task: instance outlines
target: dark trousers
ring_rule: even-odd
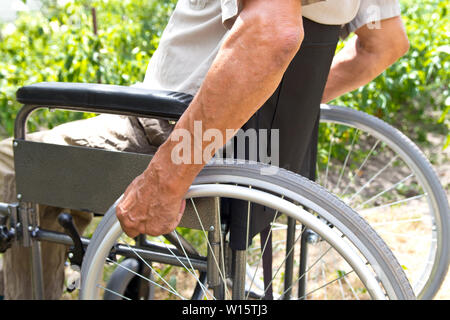
[[[268,100],[252,117],[243,127],[243,129],[269,130],[274,129],[279,129],[279,167],[292,171],[314,180],[317,149],[318,128],[320,116],[320,104],[339,36],[340,26],[331,26],[319,24],[305,18],[303,18],[305,37],[301,47],[286,71],[281,82],[276,90]],[[229,219],[230,225],[230,242],[232,249],[241,250],[245,249],[247,229],[248,202],[239,200],[223,199],[221,211],[225,219]],[[249,244],[252,237],[267,227],[273,219],[274,211],[260,205],[252,204],[250,219]],[[247,160],[251,149],[246,144],[246,156]]]

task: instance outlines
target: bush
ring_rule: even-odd
[[[450,104],[448,86],[449,82],[450,55],[450,47],[448,43],[448,33],[447,29],[449,24],[448,12],[449,0],[426,0],[422,1],[402,0],[402,15],[410,42],[410,49],[408,53],[376,79],[360,89],[336,99],[333,103],[357,108],[370,114],[375,115],[392,124],[418,142],[424,144],[427,140],[426,135],[429,130],[442,134],[447,135],[446,147],[449,143],[448,126],[448,115]]]
[[[15,100],[15,92],[20,86],[43,81],[88,82],[99,82],[112,84],[129,85],[143,80],[148,61],[158,44],[160,35],[177,0],[100,0],[84,1],[66,0],[64,5],[58,5],[59,1],[46,0],[42,13],[22,13],[14,24],[0,25],[0,122],[3,128],[0,135],[12,135],[15,115],[20,106]],[[449,78],[449,51],[447,27],[449,23],[447,8],[449,0],[426,0],[418,2],[411,0],[401,0],[403,15],[411,45],[410,52],[372,82],[360,89],[336,99],[334,103],[363,110],[393,124],[417,142],[427,142],[426,135],[430,130],[447,136],[447,146],[450,141],[448,133],[448,114],[450,103],[448,88]],[[51,128],[65,121],[86,117],[91,115],[59,111],[52,113],[44,110],[33,116],[30,122],[30,129]],[[94,34],[91,7],[96,9],[98,32]],[[321,143],[326,143],[327,135],[321,134]]]
[[[0,119],[3,129],[0,135],[12,135],[15,115],[21,106],[15,100],[15,93],[19,87],[33,83],[47,81],[78,82],[99,82],[111,84],[129,85],[143,80],[148,61],[158,44],[159,38],[176,1],[140,0],[110,0],[78,1],[70,0],[61,6],[55,1],[45,1],[42,12],[22,13],[14,24],[8,24],[1,27],[0,57]],[[91,116],[86,114],[59,111],[50,113],[46,109],[30,118],[30,129],[51,128],[63,122]],[[96,9],[97,24],[98,32],[94,35],[92,7]]]

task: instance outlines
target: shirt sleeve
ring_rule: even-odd
[[[358,12],[356,16],[352,21],[347,24],[343,26],[341,33],[341,38],[345,39],[351,33],[363,26],[370,23],[375,23],[379,21],[398,16],[401,14],[400,5],[398,0],[361,0],[360,5]]]
[[[242,9],[242,1],[244,0],[221,0],[222,12],[222,22],[227,29],[230,29],[234,23],[236,19],[236,18]],[[301,0],[303,6],[309,5],[314,3],[327,1],[325,0]],[[200,0],[190,0],[194,2]]]

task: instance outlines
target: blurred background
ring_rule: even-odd
[[[15,92],[20,86],[43,81],[88,82],[129,85],[142,81],[150,58],[177,0],[26,0],[0,0],[0,138],[12,135],[14,117],[20,105],[15,101]],[[450,143],[448,111],[450,107],[449,88],[449,74],[450,60],[448,0],[426,0],[418,2],[411,0],[401,0],[403,17],[411,44],[410,52],[371,83],[360,89],[339,98],[334,103],[362,110],[391,123],[424,148],[434,145],[440,147],[429,154],[433,163],[440,161],[441,151],[446,151]],[[51,128],[63,122],[93,115],[62,112],[51,112],[47,111],[35,115],[30,123],[32,130]]]
[[[175,4],[176,0],[124,0],[0,0],[0,136],[4,137],[12,134],[14,116],[20,106],[15,101],[15,92],[20,86],[41,81],[89,82],[128,85],[142,81],[148,61],[158,44],[160,35]],[[449,17],[448,12],[449,0],[427,0],[423,1],[401,0],[403,16],[411,44],[410,52],[375,80],[363,88],[339,98],[335,103],[364,110],[385,120],[405,132],[416,142],[423,144],[429,143],[428,133],[440,135],[442,150],[450,144],[448,111],[450,107],[449,90]],[[56,112],[42,114],[31,122],[35,129],[50,128],[73,117],[85,117],[89,115]]]
[[[0,138],[5,138],[12,135],[15,116],[21,106],[15,100],[15,92],[23,85],[47,81],[99,83],[125,85],[131,85],[143,81],[148,62],[158,45],[161,34],[177,1],[170,0],[0,0]],[[361,110],[380,118],[402,131],[422,149],[435,168],[445,189],[449,192],[450,183],[449,80],[450,59],[449,0],[400,0],[403,18],[411,45],[408,53],[376,79],[360,89],[336,99],[333,103]],[[94,116],[94,114],[42,110],[33,114],[29,122],[30,130],[41,130],[51,128],[64,122]],[[319,163],[327,163],[330,154],[327,149],[328,139],[326,132],[321,132],[319,144]],[[345,157],[345,149],[335,148],[331,156],[338,159]],[[450,298],[450,284],[444,290],[448,295],[439,298]],[[344,131],[340,138],[348,139]],[[345,44],[340,42],[338,50]]]

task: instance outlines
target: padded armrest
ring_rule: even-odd
[[[107,113],[145,116],[172,119],[178,119],[187,108],[193,97],[187,94],[177,92],[154,90],[150,90],[142,88],[124,86],[101,84],[72,83],[52,82],[44,82],[25,86],[20,88],[16,94],[17,101],[28,105],[64,107],[71,107],[68,109],[88,112],[101,113]]]

